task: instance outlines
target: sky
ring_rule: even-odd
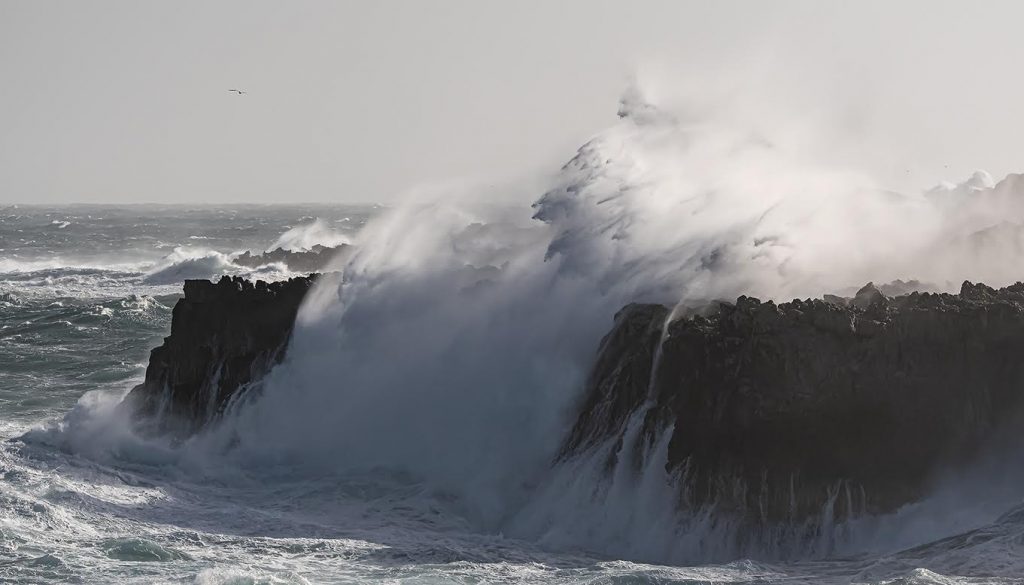
[[[490,197],[487,186],[551,173],[591,136],[614,121],[618,98],[633,83],[706,104],[743,95],[747,114],[772,119],[776,126],[811,119],[833,146],[825,156],[830,162],[865,169],[891,189],[923,189],[942,180],[958,180],[980,167],[997,177],[1024,169],[1024,75],[1024,47],[1019,34],[1024,2],[861,1],[505,1],[485,0],[284,2],[259,0],[204,2],[0,0],[0,203],[141,202],[190,203],[389,202],[418,187],[454,180],[480,182],[480,197]]]

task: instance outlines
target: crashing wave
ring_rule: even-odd
[[[614,328],[604,339],[573,424],[566,424],[561,450],[550,470],[537,476],[526,500],[500,523],[503,531],[563,547],[584,546],[641,559],[682,562],[752,557],[806,557],[861,550],[866,534],[888,533],[891,541],[905,546],[916,541],[893,534],[903,521],[892,517],[904,507],[927,500],[942,472],[968,468],[1023,412],[1015,383],[1023,375],[1018,361],[1006,359],[1024,347],[1024,284],[998,290],[965,282],[959,295],[916,293],[889,299],[870,283],[849,300],[837,296],[775,305],[744,297],[672,319],[668,306],[630,305],[617,314]],[[153,354],[145,381],[126,400],[151,428],[192,432],[259,402],[267,372],[283,358],[299,304],[312,282],[306,278],[270,285],[224,278],[218,284],[190,280],[176,309],[171,335]],[[947,531],[967,527],[959,517],[942,524]]]
[[[282,234],[266,251],[271,251],[279,248],[289,251],[304,251],[313,249],[316,245],[332,248],[350,243],[349,238],[343,234],[335,230],[328,224],[320,218],[316,218],[312,222],[292,227]]]
[[[144,279],[147,284],[176,284],[189,279],[208,279],[238,269],[232,265],[228,255],[211,250],[191,249],[176,247],[162,262],[148,273]]]
[[[297,251],[286,250],[280,247],[260,254],[252,254],[247,251],[232,257],[231,262],[236,265],[252,268],[274,264],[282,264],[294,273],[308,273],[328,271],[343,265],[352,252],[352,248],[347,243],[332,247],[316,244],[307,250]]]
[[[1013,176],[993,185],[975,180],[963,196],[897,195],[879,188],[864,174],[813,164],[782,139],[734,127],[728,114],[700,120],[666,114],[634,94],[624,101],[620,122],[582,146],[533,207],[535,222],[524,221],[521,209],[494,211],[454,197],[422,200],[388,211],[361,231],[343,277],[319,281],[299,311],[286,358],[262,378],[259,396],[227,411],[217,424],[189,442],[193,450],[248,464],[299,463],[307,473],[395,471],[458,503],[466,518],[479,528],[565,547],[583,547],[636,559],[676,559],[696,556],[828,554],[831,545],[777,549],[732,546],[745,534],[741,524],[728,525],[714,509],[680,520],[682,470],[671,426],[649,431],[658,418],[658,395],[636,396],[646,371],[684,367],[676,353],[655,350],[619,373],[635,376],[611,433],[586,443],[594,457],[560,457],[587,389],[600,339],[621,307],[640,301],[664,304],[662,323],[686,314],[687,307],[746,294],[771,299],[814,297],[861,282],[915,279],[945,291],[966,278],[1003,286],[1020,277],[1005,238],[971,237],[1005,221],[1024,221],[1022,187]],[[824,491],[842,521],[860,504],[854,487]],[[815,304],[813,311],[793,305],[787,307],[812,319],[821,311],[841,324],[844,309]],[[303,243],[304,230],[274,244],[286,247]],[[886,327],[865,321],[859,333]],[[476,246],[459,243],[487,241],[486,255]]]
[[[215,279],[223,275],[232,275],[271,281],[284,280],[295,275],[321,271],[332,265],[339,254],[335,254],[333,249],[318,248],[311,252],[252,255],[247,252],[240,254],[227,254],[211,250],[197,249],[189,249],[178,247],[154,268],[145,275],[143,282],[150,285],[163,285],[178,284],[192,279],[206,280]]]

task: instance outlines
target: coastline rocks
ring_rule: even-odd
[[[1019,414],[1024,384],[1024,283],[998,290],[965,281],[960,294],[915,293],[890,299],[869,283],[852,299],[800,300],[779,304],[741,296],[735,304],[719,303],[716,310],[667,322],[671,311],[660,305],[629,305],[616,316],[614,328],[604,339],[574,426],[562,450],[565,459],[612,440],[624,444],[627,425],[641,413],[642,437],[636,448],[652,445],[664,433],[669,433],[667,470],[679,477],[680,503],[691,508],[708,507],[762,526],[779,522],[838,521],[858,515],[890,512],[925,495],[934,474],[970,460]]]
[[[1024,283],[1001,289],[965,282],[959,294],[914,293],[890,298],[870,283],[850,298],[830,296],[823,300],[799,300],[778,304],[744,296],[680,316],[660,304],[631,304],[622,309],[601,345],[573,425],[562,444],[561,459],[588,454],[610,444],[608,470],[625,460],[636,464],[654,444],[667,445],[667,459],[656,462],[677,479],[678,505],[684,509],[705,510],[757,526],[819,526],[863,515],[891,512],[926,495],[936,474],[965,465],[1021,419],[1024,368]],[[174,309],[170,336],[152,352],[144,383],[131,391],[125,403],[159,431],[193,432],[219,417],[231,403],[258,386],[265,373],[283,358],[300,304],[315,280],[313,275],[270,284],[226,277],[215,283],[191,279]],[[623,456],[623,449],[636,449],[638,457]]]
[[[300,304],[316,279],[316,274],[279,282],[249,281],[236,277],[223,277],[215,284],[206,280],[187,280],[184,285],[184,295],[173,308],[171,332],[162,345],[152,350],[144,382],[129,393],[125,403],[144,419],[155,420],[162,431],[174,427],[185,432],[193,431],[222,413],[228,403],[254,384],[274,365],[282,359]]]

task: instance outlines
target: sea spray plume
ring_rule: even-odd
[[[753,194],[728,185],[728,173],[739,172],[747,161],[777,176],[781,158],[759,143],[751,146],[709,131],[679,126],[672,118],[649,115],[638,122],[627,115],[619,124],[591,141],[560,174],[559,184],[536,204],[537,223],[523,225],[520,218],[489,214],[458,196],[428,197],[393,210],[367,227],[356,241],[357,251],[334,290],[321,286],[301,313],[288,360],[267,378],[263,398],[237,411],[221,433],[238,444],[237,455],[256,461],[273,460],[343,471],[380,467],[408,473],[433,488],[457,494],[470,513],[486,527],[498,527],[530,494],[529,485],[541,481],[558,449],[601,334],[622,305],[638,297],[675,298],[705,272],[709,283],[700,294],[719,294],[746,286],[751,279],[728,274],[744,260],[732,250],[765,212],[761,208],[734,218],[734,203]],[[745,185],[762,193],[770,205],[785,194],[785,184],[747,179]],[[705,162],[739,152],[740,161],[707,166]],[[809,192],[820,182],[815,175],[803,188]],[[786,179],[803,177],[791,170]]]
[[[926,260],[950,215],[926,197],[907,197],[881,191],[861,174],[816,167],[784,144],[734,126],[723,112],[705,119],[654,115],[653,105],[639,117],[627,106],[619,123],[587,143],[556,177],[555,184],[534,206],[536,224],[523,223],[521,217],[490,213],[458,194],[429,197],[396,208],[370,224],[356,241],[357,251],[340,278],[322,282],[300,314],[289,358],[267,378],[261,398],[239,406],[218,430],[200,440],[234,446],[228,453],[249,465],[281,464],[342,473],[386,468],[453,497],[470,520],[485,529],[640,558],[686,558],[701,554],[728,556],[734,531],[720,522],[701,529],[701,517],[675,518],[670,512],[679,500],[664,466],[664,434],[623,451],[620,444],[597,444],[598,455],[552,464],[563,441],[599,339],[620,307],[636,299],[686,303],[750,293],[771,297],[818,294],[860,281],[942,275],[946,263]],[[607,452],[622,451],[609,470]]]
[[[725,298],[752,291],[768,296],[814,294],[861,274],[873,273],[880,259],[910,234],[882,242],[863,237],[872,232],[896,234],[909,231],[898,208],[911,204],[874,188],[867,177],[856,173],[817,167],[801,161],[797,153],[717,117],[686,124],[667,114],[654,115],[651,105],[630,94],[619,109],[623,121],[586,144],[564,168],[557,185],[535,204],[537,218],[551,223],[557,231],[547,255],[562,257],[567,271],[587,272],[603,290],[624,286],[635,289],[634,298],[648,297],[663,300]]]
[[[937,283],[955,283],[965,279],[1001,286],[1015,282],[1021,278],[1017,260],[1024,251],[1024,175],[1012,174],[995,183],[986,172],[978,171],[960,185],[943,184],[927,192],[924,197],[940,219],[930,239],[927,252],[917,259],[922,269],[917,273]]]
[[[645,101],[637,90],[630,91],[620,106],[621,122],[584,145],[558,176],[558,184],[535,204],[536,216],[557,228],[548,256],[561,255],[567,270],[585,269],[604,288],[621,285],[624,279],[638,291],[634,301],[647,296],[667,302],[730,298],[747,293],[775,299],[814,296],[870,281],[885,282],[912,276],[954,291],[965,278],[1003,285],[1016,281],[1013,257],[1022,247],[1017,227],[1024,216],[1024,182],[1015,174],[997,183],[981,170],[960,185],[944,185],[923,194],[906,195],[883,190],[863,171],[824,166],[807,152],[831,148],[802,134],[795,140],[780,122],[757,125],[741,99],[718,109],[701,104],[698,114],[668,115]]]
[[[383,468],[411,474],[432,488],[460,495],[469,515],[494,528],[532,476],[545,470],[560,440],[566,412],[580,384],[602,322],[587,319],[600,311],[602,301],[580,282],[557,278],[557,263],[543,263],[546,227],[534,225],[535,243],[507,250],[501,265],[472,265],[474,253],[457,243],[469,232],[478,240],[482,217],[440,202],[390,214],[363,234],[339,288],[316,299],[301,314],[288,360],[267,378],[263,399],[238,412],[229,432],[240,438],[240,454],[344,471]],[[497,239],[510,230],[522,237],[521,228],[487,217],[486,230]],[[496,261],[498,251],[487,254]]]

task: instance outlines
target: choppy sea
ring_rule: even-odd
[[[171,311],[185,278],[211,278],[228,273],[271,280],[291,275],[281,265],[248,270],[231,264],[231,256],[242,251],[339,243],[351,239],[378,211],[376,207],[309,206],[182,207],[142,206],[0,207],[0,583],[590,583],[594,584],[803,583],[890,583],[895,584],[1024,583],[1024,511],[1010,505],[1002,516],[980,519],[960,533],[923,533],[917,546],[812,559],[760,560],[741,558],[704,563],[664,564],[640,562],[645,555],[617,555],[588,546],[595,535],[578,544],[532,538],[477,523],[453,494],[439,492],[411,475],[390,470],[332,472],[273,462],[263,465],[182,455],[187,446],[116,438],[130,428],[108,411],[128,389],[141,381],[149,352],[169,331]],[[609,534],[608,539],[632,539],[635,535]],[[633,505],[628,497],[615,505]]]

